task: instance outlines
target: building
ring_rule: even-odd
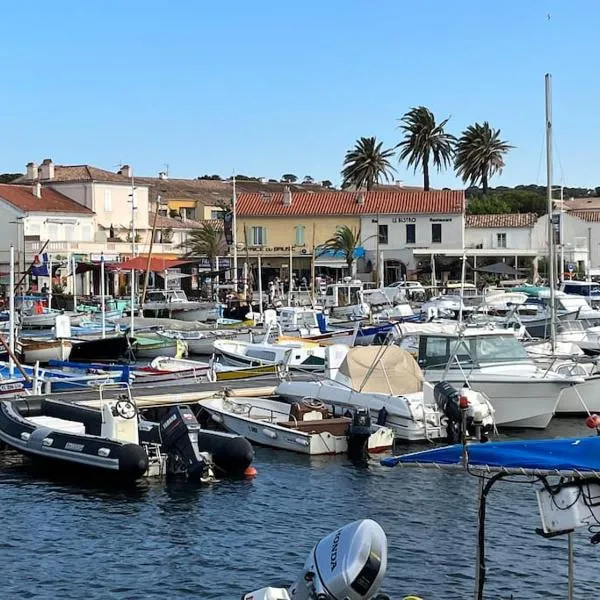
[[[413,252],[414,248],[441,248],[463,246],[464,196],[462,191],[408,192],[398,188],[392,190],[364,192],[332,191],[306,191],[296,192],[287,187],[282,193],[240,193],[237,198],[237,229],[238,255],[244,259],[255,260],[259,254],[269,273],[287,279],[291,261],[295,275],[309,276],[314,262],[315,270],[346,267],[343,258],[319,255],[319,249],[335,232],[340,225],[346,225],[360,234],[361,245],[364,249],[364,261],[357,261],[358,276],[366,280],[376,280],[378,258],[383,257],[385,280],[397,279],[400,275],[416,268]]]
[[[54,253],[54,266],[64,265],[62,274],[63,278],[69,270],[68,266],[73,256],[72,248],[83,241],[88,242],[93,240],[95,228],[95,215],[93,211],[50,187],[42,187],[39,182],[31,185],[0,184],[0,235],[3,240],[3,249],[0,255],[0,270],[5,272],[10,269],[9,248],[12,244],[15,249],[15,259],[19,272],[24,272],[33,258],[33,251],[26,254],[25,249],[35,246],[38,252],[53,252],[52,244],[69,250]],[[62,282],[72,290],[72,280]]]

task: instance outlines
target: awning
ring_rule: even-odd
[[[523,272],[528,270],[526,269],[517,269],[503,262],[499,262],[488,266],[475,268],[473,270],[480,273],[495,274],[499,275],[516,276]]]
[[[131,270],[142,271],[146,271],[148,264],[148,256],[138,256],[128,260],[120,262],[107,263],[105,266],[108,270],[133,271]],[[149,270],[153,272],[161,272],[173,267],[174,267],[194,261],[172,259],[168,259],[157,257],[152,257],[150,261]]]

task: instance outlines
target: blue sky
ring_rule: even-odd
[[[411,106],[426,105],[441,119],[451,115],[449,130],[457,134],[471,122],[488,120],[517,148],[510,153],[503,176],[491,184],[544,183],[544,73],[553,73],[555,148],[555,184],[600,186],[600,124],[596,118],[600,93],[597,35],[600,26],[600,3],[595,0],[506,0],[495,2],[476,0],[262,0],[103,1],[98,2],[30,0],[3,4],[0,26],[0,57],[4,74],[0,115],[0,172],[23,171],[26,162],[50,157],[60,164],[87,163],[113,170],[122,162],[131,164],[138,175],[154,175],[168,166],[171,177],[240,173],[277,178],[288,172],[337,182],[344,155],[358,137],[375,135],[390,147],[399,141],[398,119]],[[432,176],[432,186],[461,187],[451,172]],[[398,166],[397,178],[409,184],[420,184],[421,176]]]

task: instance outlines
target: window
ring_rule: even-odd
[[[295,231],[295,245],[300,246],[306,245],[305,244],[305,226],[301,225],[294,227]]]
[[[104,212],[111,212],[112,210],[112,191],[110,190],[104,190]]]
[[[72,225],[65,225],[64,229],[65,233],[65,240],[68,241],[72,241],[74,237],[74,226]]]
[[[441,243],[442,241],[442,225],[438,223],[433,223],[432,226],[432,243]]]
[[[507,246],[507,234],[505,233],[498,233],[496,237],[497,237],[497,247],[500,248],[506,248]]]
[[[259,226],[251,227],[251,234],[250,239],[251,245],[256,246],[261,246],[266,244],[266,228]]]
[[[27,229],[28,229],[27,235],[36,236],[40,236],[40,225],[38,224],[30,224]]]
[[[56,240],[58,239],[58,235],[57,226],[56,224],[49,224],[48,227],[48,238],[51,240]]]
[[[416,225],[414,224],[407,224],[406,227],[406,244],[415,244],[416,242]]]
[[[219,210],[211,210],[211,217],[209,217],[213,220],[219,220],[221,217],[223,211]]]
[[[388,226],[387,224],[385,225],[378,225],[378,238],[379,244],[388,244]]]
[[[91,226],[89,225],[82,225],[82,240],[85,241],[92,241],[92,233]]]

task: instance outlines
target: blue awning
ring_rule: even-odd
[[[341,251],[328,250],[324,250],[320,247],[318,245],[315,249],[315,255],[317,259],[321,258],[325,258],[330,260],[335,259],[345,260],[345,254]],[[361,246],[355,247],[355,249],[353,254],[354,258],[363,258],[365,255],[365,249]]]
[[[600,473],[600,436],[593,437],[558,439],[476,443],[466,445],[469,467],[481,467],[493,471],[513,470],[540,471],[569,471],[583,473],[587,472]],[[398,464],[411,465],[429,465],[454,467],[463,465],[464,447],[460,444],[381,459],[381,464],[385,466],[394,466]]]

